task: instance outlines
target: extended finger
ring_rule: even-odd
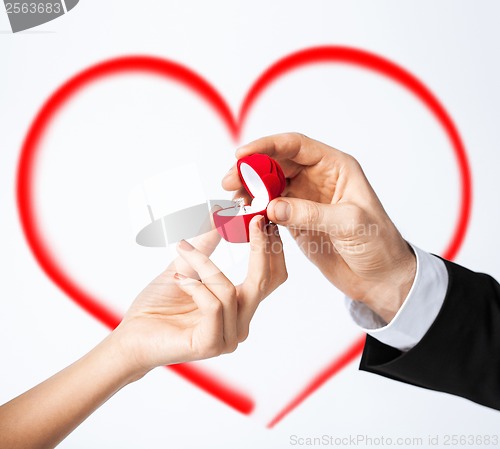
[[[200,358],[212,357],[221,353],[224,348],[224,332],[223,305],[219,300],[202,282],[185,276],[177,272],[174,277],[179,288],[191,297],[198,307],[202,316],[199,326],[200,341],[196,341],[196,347],[201,348],[202,352]]]
[[[299,133],[283,133],[261,138],[239,148],[236,152],[237,160],[245,156],[256,153],[264,153],[279,161],[286,160],[292,161],[303,166],[309,166],[317,164],[320,161],[327,151],[341,152],[330,147],[318,141],[309,138]]]
[[[268,287],[267,295],[276,289],[280,285],[286,281],[288,277],[283,248],[283,243],[280,236],[278,227],[276,224],[272,224],[268,229],[269,249],[270,255],[269,259],[270,265],[271,281]]]
[[[213,253],[220,242],[221,241],[221,237],[219,233],[215,228],[210,231],[195,237],[192,241],[192,245],[196,248],[202,253],[209,256]],[[178,258],[173,262],[176,272],[182,273],[191,277],[195,277],[196,273],[182,258]]]
[[[234,350],[237,343],[237,307],[236,290],[234,286],[231,282],[206,255],[199,251],[183,239],[178,246],[178,251],[183,260],[194,270],[196,271],[206,287],[210,291],[219,299],[223,306],[224,332],[224,337],[226,344],[226,351],[230,352]]]
[[[331,148],[326,145],[298,133],[284,133],[261,138],[239,148],[236,152],[237,159],[256,153],[266,154],[278,161],[284,173],[286,178],[294,178],[305,167],[317,164],[324,156],[329,151],[338,151]],[[237,190],[241,184],[237,171],[234,166],[223,179],[222,185],[225,190]]]
[[[259,216],[253,217],[249,224],[250,244],[250,252],[247,277],[245,282],[250,285],[252,285],[257,293],[264,292],[270,273],[269,257],[268,238],[265,228],[265,221],[264,216],[260,215]]]
[[[270,267],[268,241],[264,226],[264,216],[257,216],[252,219],[249,226],[251,251],[250,253],[247,278],[239,288],[240,293],[239,298],[240,300],[238,310],[238,341],[243,341],[248,334],[249,326],[251,320],[261,300],[265,297],[267,292],[270,274]]]

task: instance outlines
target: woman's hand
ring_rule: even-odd
[[[140,376],[157,366],[199,360],[234,351],[240,342],[247,338],[250,321],[259,303],[287,279],[281,240],[276,225],[264,226],[263,216],[253,217],[250,226],[250,257],[247,277],[241,285],[235,287],[209,258],[220,240],[218,233],[214,230],[196,239],[192,245],[185,241],[180,242],[177,248],[179,257],[141,292],[114,333],[119,337],[120,345],[128,356],[136,375]]]
[[[202,359],[233,351],[247,336],[250,321],[259,303],[287,278],[280,237],[275,226],[264,230],[262,216],[253,219],[250,225],[250,244],[251,250],[248,274],[242,285],[235,287],[208,258],[221,239],[215,230],[197,239],[193,246],[186,242],[179,244],[179,258],[141,292],[118,327],[104,340],[81,359],[35,387],[0,407],[0,447],[44,449],[53,448],[88,416],[121,388],[139,378],[156,366]]]

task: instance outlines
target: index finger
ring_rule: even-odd
[[[254,153],[263,153],[279,161],[291,161],[303,166],[309,166],[317,164],[328,151],[338,151],[318,141],[312,139],[300,133],[283,133],[264,137],[254,141],[239,148],[236,152],[237,159],[247,156]]]
[[[236,152],[237,159],[256,153],[266,154],[276,160],[280,165],[284,172],[286,178],[292,178],[298,174],[303,168],[314,165],[320,162],[323,157],[331,151],[339,157],[344,154],[340,151],[298,133],[284,133],[261,138],[239,148]],[[222,182],[224,189],[229,190],[237,190],[241,185],[241,183],[234,165]]]
[[[204,234],[199,235],[192,240],[192,246],[193,246],[204,255],[209,256],[213,253],[221,240],[221,237],[216,228],[212,230]],[[187,262],[182,258],[177,257],[172,263],[174,268],[176,272],[182,273],[191,277],[195,277],[197,274]]]

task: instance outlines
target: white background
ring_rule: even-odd
[[[420,78],[440,98],[459,128],[469,153],[474,183],[474,202],[470,231],[456,261],[466,266],[499,277],[497,231],[500,225],[498,202],[499,126],[500,32],[497,25],[500,8],[496,2],[422,1],[294,2],[84,1],[60,19],[27,32],[11,35],[6,14],[0,9],[0,270],[1,402],[9,400],[80,357],[106,335],[107,330],[70,301],[40,270],[21,233],[15,202],[15,174],[22,140],[41,103],[66,79],[90,65],[109,58],[129,54],[147,54],[169,58],[198,71],[218,89],[235,112],[253,80],[274,61],[298,49],[316,45],[347,45],[369,50],[397,62]],[[359,334],[343,309],[342,295],[329,285],[286,237],[290,281],[264,303],[253,323],[250,339],[234,354],[203,363],[252,394],[258,406],[251,417],[241,415],[162,368],[117,394],[60,445],[66,448],[110,447],[193,448],[290,448],[290,435],[309,436],[362,434],[385,437],[499,433],[500,415],[465,400],[408,386],[358,371],[356,361],[330,381],[271,431],[264,426],[307,381]],[[128,195],[134,187],[148,177],[187,164],[196,164],[205,198],[223,198],[219,180],[232,163],[235,145],[207,106],[176,84],[146,76],[125,76],[97,83],[77,96],[56,119],[42,146],[37,182],[39,221],[60,261],[78,282],[116,308],[124,310],[142,286],[160,271],[171,255],[167,251],[141,248],[134,244],[140,212],[129,221]],[[252,110],[241,141],[276,132],[299,131],[351,153],[359,159],[386,208],[407,239],[426,250],[440,254],[448,242],[458,210],[458,175],[452,150],[443,133],[426,110],[408,93],[379,76],[347,66],[324,65],[296,71],[268,89]],[[222,269],[237,280],[244,274],[246,248],[222,245],[216,257]],[[191,198],[200,193],[191,191],[188,172],[156,205],[158,211],[173,197]]]

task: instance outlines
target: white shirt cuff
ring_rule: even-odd
[[[444,261],[410,244],[416,256],[417,268],[414,281],[406,299],[393,319],[388,324],[364,304],[346,297],[346,306],[354,322],[370,335],[385,344],[406,352],[413,348],[421,339],[432,325],[440,310],[445,298],[448,285],[448,273]]]

